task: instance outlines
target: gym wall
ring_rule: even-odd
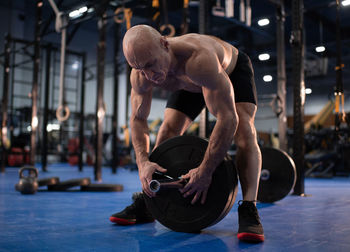
[[[4,36],[7,31],[11,31],[11,35],[18,38],[33,39],[35,16],[34,10],[31,10],[31,5],[26,1],[13,0],[13,4],[15,8],[11,10],[4,7],[0,8],[0,36]],[[79,29],[67,49],[83,52],[87,52],[87,67],[96,65],[96,44],[98,39],[97,26],[96,22],[89,22],[88,25],[84,24]],[[112,75],[107,73],[112,72],[113,40],[113,30],[111,24],[107,30],[106,65],[105,78],[104,97],[108,115],[112,115],[113,83]],[[307,95],[305,103],[305,115],[310,115],[317,114],[328,100],[328,92],[323,90],[318,93],[317,86],[314,86],[312,95]],[[125,125],[126,89],[126,78],[125,73],[121,73],[119,80],[119,126]],[[96,99],[96,75],[95,78],[86,82],[86,96],[85,113],[95,113]],[[258,69],[256,67],[256,81],[258,89],[258,94],[275,93],[277,84],[275,79],[269,83],[264,83],[261,79]],[[267,120],[256,120],[256,126],[258,131],[269,132],[277,132],[277,119],[269,119]],[[163,118],[163,113],[166,102],[163,100],[153,100],[151,112],[149,119],[152,120],[159,118]],[[293,115],[293,107],[292,86],[287,87],[287,116]],[[59,43],[60,39],[60,35],[55,32],[44,37],[42,40],[48,42]],[[262,117],[274,115],[270,108],[259,108],[257,116]],[[31,73],[23,73],[17,78],[26,79],[31,78]],[[4,50],[4,40],[0,38],[0,51]],[[348,99],[345,105],[346,111],[350,111],[350,105]],[[30,90],[23,89],[23,95],[27,95]],[[3,74],[0,70],[0,81],[2,84]],[[2,88],[0,88],[0,97],[2,97]],[[123,62],[123,55],[120,55],[121,62]],[[288,85],[292,82],[288,79]],[[346,87],[346,79],[344,83]],[[120,66],[124,69],[126,67]],[[96,70],[92,67],[90,68]]]

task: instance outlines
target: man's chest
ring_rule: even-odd
[[[185,75],[181,75],[177,76],[168,76],[166,80],[164,81],[164,85],[162,85],[163,88],[170,91],[185,90],[191,92],[199,93],[201,92],[201,88],[200,86],[196,84]]]

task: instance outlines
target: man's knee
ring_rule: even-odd
[[[244,122],[240,121],[235,137],[235,144],[240,148],[246,148],[250,146],[258,144],[257,143],[257,137],[256,130],[253,122]]]

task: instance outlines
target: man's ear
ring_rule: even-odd
[[[165,37],[163,36],[161,36],[160,39],[161,46],[167,50],[169,49],[169,44]]]

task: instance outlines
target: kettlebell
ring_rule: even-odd
[[[29,166],[27,167],[22,167],[19,171],[19,178],[20,178],[19,182],[15,187],[17,191],[19,191],[23,194],[35,194],[38,188],[38,184],[37,180],[38,176],[38,171],[35,167],[31,167]],[[28,171],[28,175],[26,176],[24,175],[24,171]]]

